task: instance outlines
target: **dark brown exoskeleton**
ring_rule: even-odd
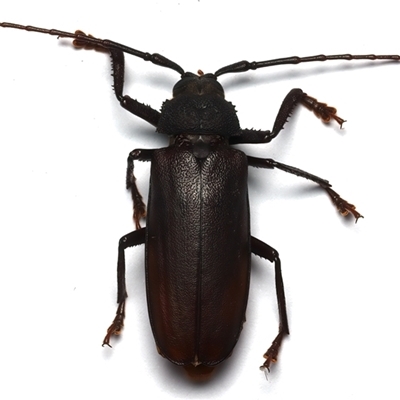
[[[294,108],[301,103],[326,123],[333,119],[342,125],[344,120],[337,116],[335,109],[309,96],[300,89],[292,89],[284,100],[271,131],[241,129],[233,105],[224,99],[224,90],[216,79],[223,74],[241,72],[276,65],[332,60],[400,60],[399,55],[322,55],[302,58],[294,57],[251,63],[243,61],[222,68],[213,74],[195,74],[186,72],[178,65],[161,55],[145,53],[108,40],[99,40],[80,31],[72,33],[0,22],[0,26],[44,33],[73,39],[76,47],[108,51],[111,55],[115,94],[122,107],[156,127],[157,132],[170,136],[169,147],[158,149],[135,149],[128,156],[127,187],[132,193],[136,230],[122,237],[119,242],[118,259],[118,310],[102,344],[110,345],[111,336],[120,333],[125,315],[126,286],[124,252],[126,248],[146,243],[146,278],[148,309],[154,337],[159,353],[175,364],[183,366],[190,371],[206,373],[230,356],[239,337],[245,318],[249,286],[251,252],[275,264],[275,278],[279,315],[279,332],[264,356],[266,360],[260,368],[267,370],[277,358],[282,340],[289,332],[280,261],[277,250],[250,235],[247,177],[248,166],[271,169],[276,168],[314,182],[326,191],[341,214],[345,216],[350,213],[357,219],[362,217],[353,206],[332,190],[329,182],[309,173],[273,160],[251,157],[230,145],[245,143],[268,143],[279,134]],[[176,71],[182,76],[173,89],[173,98],[164,102],[161,113],[123,94],[124,78],[124,52]],[[132,163],[136,160],[151,161],[150,191],[147,212],[135,182]],[[139,221],[146,216],[146,227],[142,228]]]

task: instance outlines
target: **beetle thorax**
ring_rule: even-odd
[[[161,111],[161,115],[157,129],[158,132],[170,135],[191,134],[207,135],[209,134],[227,137],[237,134],[240,130],[239,122],[236,115],[236,111],[233,105],[224,99],[224,93],[222,87],[217,81],[215,76],[211,74],[207,74],[199,76],[190,73],[186,73],[182,79],[176,84],[173,90],[173,99],[164,102]]]
[[[180,95],[171,100],[165,101],[162,107],[160,120],[157,129],[158,132],[170,135],[185,134],[214,134],[228,137],[237,133],[240,129],[239,122],[233,105],[222,98],[218,96],[206,94],[208,95]]]

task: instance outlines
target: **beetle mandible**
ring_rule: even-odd
[[[296,106],[302,104],[326,123],[333,119],[341,126],[345,121],[336,114],[336,109],[309,96],[300,89],[292,89],[283,101],[271,131],[265,130],[241,129],[233,105],[225,100],[224,91],[217,78],[223,74],[243,72],[276,65],[333,60],[400,60],[400,55],[321,55],[306,57],[290,57],[258,62],[241,61],[224,67],[213,73],[187,73],[177,64],[159,54],[145,53],[112,41],[98,39],[79,31],[72,33],[1,22],[0,27],[20,29],[74,39],[73,44],[79,48],[101,50],[111,54],[115,94],[122,107],[156,127],[156,131],[169,136],[169,146],[161,149],[135,149],[129,154],[125,187],[131,190],[133,202],[133,219],[137,229],[119,240],[117,272],[118,278],[118,307],[115,318],[108,330],[102,345],[110,345],[111,336],[120,334],[123,327],[126,296],[124,249],[146,243],[146,285],[149,316],[157,348],[160,354],[175,364],[183,366],[191,373],[207,374],[217,365],[230,356],[239,337],[245,318],[249,286],[251,252],[274,263],[276,292],[279,312],[279,329],[276,337],[264,355],[265,360],[260,369],[267,370],[276,361],[283,339],[289,332],[280,259],[277,251],[265,243],[251,236],[247,184],[247,166],[271,169],[276,168],[312,181],[324,189],[342,215],[352,214],[357,221],[362,215],[348,202],[332,189],[328,181],[294,167],[269,159],[251,157],[230,146],[243,143],[268,143],[278,135]],[[180,73],[181,78],[173,87],[173,98],[164,102],[160,112],[124,94],[124,52]],[[150,189],[147,210],[135,182],[133,161],[151,161]],[[146,227],[142,228],[140,222],[146,216]]]

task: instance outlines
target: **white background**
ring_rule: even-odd
[[[275,159],[326,178],[343,197],[356,205],[365,218],[356,223],[339,215],[325,194],[308,182],[279,171],[250,169],[249,182],[253,235],[275,247],[281,255],[291,332],[267,381],[258,368],[264,352],[276,334],[278,322],[271,264],[254,257],[250,298],[244,330],[232,357],[225,362],[208,383],[192,383],[179,369],[157,355],[148,321],[144,287],[143,246],[128,252],[128,297],[126,325],[121,340],[115,340],[113,349],[101,347],[102,338],[115,313],[117,244],[119,237],[133,229],[131,197],[124,189],[126,157],[131,149],[165,147],[167,138],[155,133],[152,127],[121,108],[112,93],[109,60],[106,54],[72,49],[66,39],[0,28],[0,180],[0,266],[1,398],[82,399],[124,398],[231,399],[328,399],[399,398],[398,379],[399,339],[399,245],[398,174],[400,65],[395,63],[335,62],[270,68],[220,78],[228,99],[236,105],[242,128],[271,129],[281,101],[289,90],[298,86],[311,95],[336,107],[339,115],[348,120],[341,131],[336,125],[326,126],[305,109],[298,108],[278,138],[268,145],[241,146],[248,154]],[[177,0],[113,1],[96,9],[94,1],[16,1],[0,7],[1,20],[72,31],[78,28],[102,38],[112,39],[143,51],[162,53],[189,71],[213,72],[223,66],[244,59],[255,61],[295,55],[354,53],[400,54],[397,3],[389,1],[353,6],[351,2],[281,1],[279,5],[254,1]],[[127,55],[126,93],[158,110],[179,76],[173,72]],[[149,164],[135,166],[141,193],[147,198]]]

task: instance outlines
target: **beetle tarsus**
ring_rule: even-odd
[[[141,229],[140,220],[146,216],[146,207],[141,195],[137,194],[139,195],[134,197],[133,192],[132,195],[134,203],[134,208],[133,219],[135,223],[136,230],[137,230]]]
[[[80,49],[89,50],[93,50],[103,52],[108,52],[109,50],[102,46],[96,44],[92,42],[88,42],[78,37],[78,38],[74,39],[72,43],[75,48]],[[83,37],[95,39],[93,35],[87,34],[80,30],[75,30],[75,34]]]
[[[124,325],[125,311],[125,301],[124,301],[119,304],[116,314],[116,315],[112,323],[108,329],[102,345],[103,346],[108,345],[106,346],[112,347],[110,344],[111,337],[114,335],[120,335]]]
[[[325,188],[326,191],[331,198],[341,215],[345,217],[350,213],[353,215],[356,220],[355,222],[357,222],[359,218],[364,218],[357,210],[356,212],[356,207],[345,200],[341,198],[339,194],[330,188]]]
[[[136,183],[136,178],[135,178],[132,173],[132,182],[130,187],[131,189],[133,204],[133,219],[135,223],[135,226],[137,230],[141,229],[140,220],[146,216],[146,206],[140,193],[138,190]]]
[[[136,184],[136,179],[134,175],[134,165],[133,163],[135,159],[139,159],[142,150],[137,149],[129,153],[128,160],[126,179],[126,188],[131,190],[132,197],[133,203],[133,221],[134,219],[136,230],[141,229],[140,219],[146,217],[146,206]]]
[[[261,370],[270,372],[270,368],[271,364],[276,362],[277,358],[282,342],[285,332],[281,331],[280,331],[277,336],[272,343],[272,344],[265,354],[263,356],[266,360],[262,366],[259,366]]]
[[[340,117],[336,115],[337,110],[333,107],[329,106],[325,103],[320,102],[314,98],[310,96],[306,95],[301,101],[302,104],[311,111],[313,111],[315,115],[323,121],[323,122],[328,123],[333,119],[339,124],[342,130],[343,123],[347,121]]]

